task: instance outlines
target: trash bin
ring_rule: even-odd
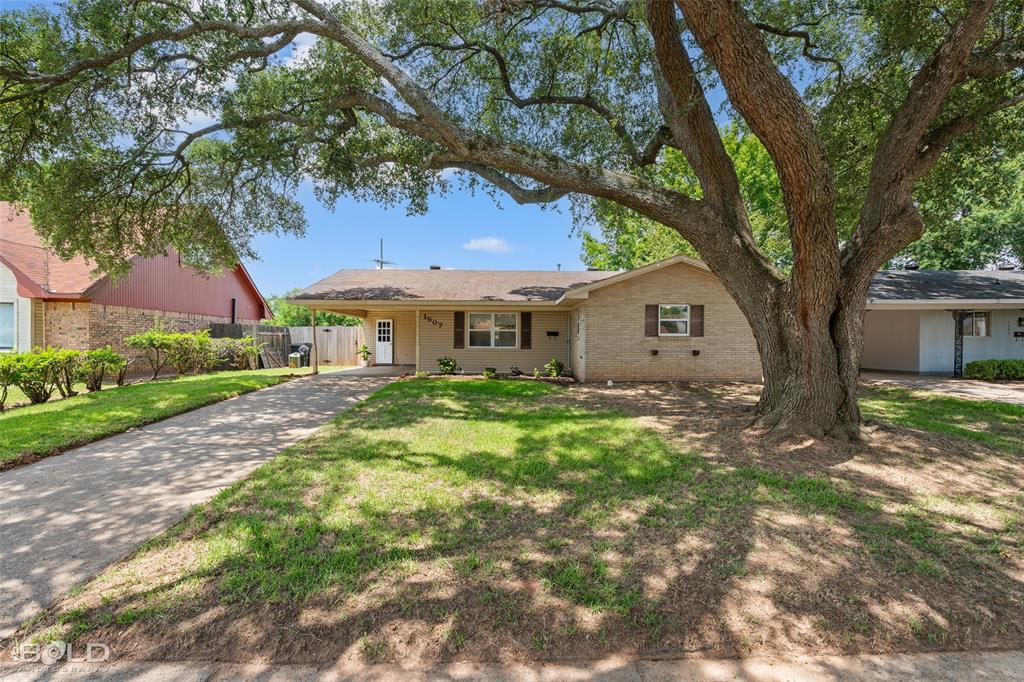
[[[297,367],[310,367],[310,356],[311,348],[310,344],[292,344],[290,348],[292,355],[298,355],[299,357]]]
[[[289,368],[298,368],[302,366],[301,362],[302,358],[301,354],[297,352],[289,353],[288,360],[288,364]]]

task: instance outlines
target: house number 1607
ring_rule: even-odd
[[[443,327],[443,322],[442,322],[431,317],[424,313],[422,316],[424,320],[425,320],[434,326],[439,328]]]

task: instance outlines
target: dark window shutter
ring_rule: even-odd
[[[658,326],[659,320],[659,308],[658,304],[647,304],[645,307],[645,336],[650,337],[655,337],[659,336],[659,330]]]
[[[696,337],[704,337],[704,305],[690,305],[690,335]]]
[[[520,312],[520,349],[532,349],[532,312]]]
[[[457,349],[461,349],[465,347],[465,313],[461,311],[455,311],[454,315],[453,348]]]

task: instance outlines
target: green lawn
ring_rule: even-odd
[[[20,407],[0,413],[0,466],[23,456],[37,456],[59,451],[234,396],[281,382],[289,374],[297,370],[281,369],[246,371],[231,371],[138,383],[118,388],[110,387],[95,393],[87,393],[67,399]]]
[[[78,592],[21,634],[39,639],[88,635],[88,641],[115,641],[148,657],[227,656],[231,659],[334,664],[342,652],[372,660],[431,661],[598,657],[616,651],[700,649],[721,656],[772,652],[784,644],[791,651],[913,650],[921,646],[1013,645],[1020,633],[998,629],[1020,615],[1024,586],[1012,576],[1024,557],[1024,534],[1019,487],[1006,488],[995,479],[957,491],[917,483],[921,465],[944,474],[961,461],[922,464],[914,452],[901,462],[891,452],[861,455],[849,473],[838,467],[803,475],[752,465],[728,465],[671,441],[624,412],[579,404],[571,389],[531,381],[411,380],[390,385],[193,512],[190,517]],[[905,398],[882,392],[867,409],[890,409]]]
[[[879,420],[912,428],[955,436],[979,442],[1011,452],[1024,453],[1024,406],[999,402],[963,399],[928,391],[913,391],[901,388],[883,387],[872,387],[863,389],[860,403],[864,417]]]

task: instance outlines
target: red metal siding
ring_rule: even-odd
[[[231,298],[237,299],[236,318],[240,320],[260,320],[264,311],[262,298],[249,281],[241,266],[220,275],[208,276],[181,265],[177,254],[171,251],[170,255],[146,259],[137,259],[130,273],[115,283],[106,281],[87,296],[94,302],[124,307],[198,314],[231,318]]]

